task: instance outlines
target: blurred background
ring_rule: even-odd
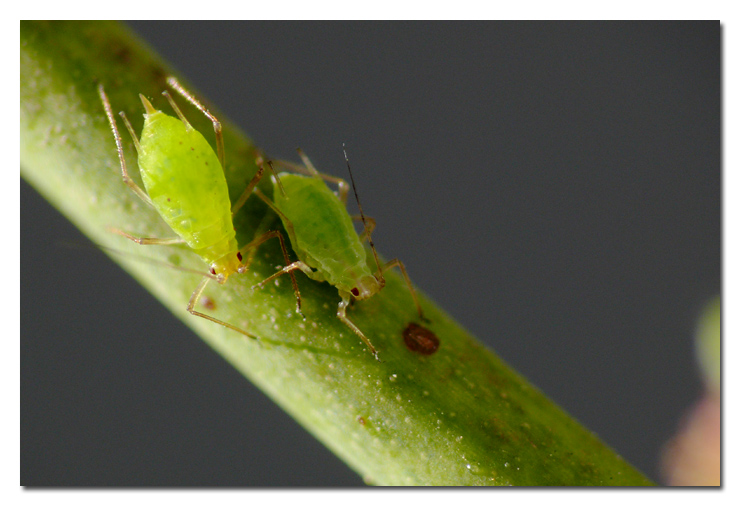
[[[649,477],[660,481],[659,454],[683,414],[703,391],[693,352],[693,334],[702,306],[720,291],[720,27],[718,22],[498,23],[390,23],[136,22],[129,25],[271,156],[296,160],[295,147],[302,147],[321,171],[346,178],[341,143],[346,143],[364,210],[378,221],[374,241],[384,256],[403,259],[414,282],[483,342]],[[88,242],[25,183],[21,181],[22,481],[24,485],[103,485],[354,486],[363,481],[222,360],[100,252],[64,246]]]

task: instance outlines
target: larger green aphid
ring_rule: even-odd
[[[273,177],[273,202],[255,187],[254,192],[280,216],[295,252],[299,260],[288,265],[259,284],[260,287],[275,277],[298,269],[314,280],[327,282],[337,288],[341,298],[336,316],[359,336],[377,359],[379,354],[368,338],[346,315],[347,308],[352,300],[362,300],[374,296],[386,285],[383,272],[393,267],[400,269],[408,286],[420,318],[425,320],[421,306],[402,262],[395,259],[381,265],[371,237],[376,222],[363,214],[348,161],[347,165],[353,184],[353,189],[360,212],[360,216],[350,216],[345,208],[349,186],[344,180],[319,173],[303,152],[298,150],[305,167],[283,162],[278,162],[295,173],[284,172]],[[367,240],[373,253],[377,269],[374,273],[368,266],[363,240]],[[352,220],[361,220],[365,228],[359,236],[355,230]],[[336,183],[338,187],[338,194],[333,192],[324,181]]]
[[[208,315],[198,312],[194,308],[209,281],[214,280],[223,285],[231,274],[246,272],[246,265],[242,264],[243,255],[274,236],[279,239],[286,264],[290,263],[284,239],[279,231],[270,231],[258,237],[240,249],[237,243],[232,218],[247,199],[242,197],[232,207],[224,174],[224,150],[220,122],[172,77],[167,80],[170,86],[201,111],[212,121],[216,135],[217,155],[202,135],[190,125],[167,91],[163,92],[179,118],[173,117],[155,109],[144,96],[140,95],[145,111],[145,123],[139,140],[124,113],[120,113],[133,139],[138,156],[138,163],[146,193],[129,177],[121,140],[109,100],[101,84],[98,91],[115,138],[124,182],[145,202],[154,207],[178,237],[158,238],[137,237],[118,230],[113,231],[143,245],[170,245],[184,243],[208,264],[210,274],[206,274],[191,296],[186,310],[192,314],[209,320],[251,337],[255,337],[246,331]],[[249,196],[262,175],[262,167],[245,188],[244,196]],[[300,310],[300,297],[295,279],[291,273],[299,314]]]

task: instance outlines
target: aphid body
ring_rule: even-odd
[[[215,153],[202,134],[187,123],[153,108],[149,101],[142,97],[146,112],[144,125],[141,136],[138,162],[143,182],[154,207],[174,232],[211,267],[211,273],[224,279],[238,271],[241,263],[233,224],[227,185],[221,165]]]
[[[191,126],[168,93],[163,92],[179,118],[172,117],[158,110],[141,94],[140,97],[145,109],[145,123],[139,140],[125,114],[120,113],[132,137],[138,156],[138,163],[146,193],[129,176],[119,133],[109,100],[102,86],[97,88],[116,142],[123,180],[136,195],[155,208],[163,219],[178,236],[173,238],[157,238],[137,237],[119,230],[115,232],[142,245],[168,245],[185,243],[209,265],[210,274],[206,275],[192,294],[186,311],[251,337],[255,337],[242,329],[195,310],[195,306],[209,281],[213,279],[222,284],[233,274],[246,272],[247,266],[242,264],[243,253],[274,237],[279,239],[286,265],[290,262],[282,234],[278,231],[267,232],[239,249],[232,219],[263,175],[261,168],[246,187],[243,196],[232,207],[224,174],[224,150],[220,122],[172,77],[167,80],[170,86],[206,115],[213,122],[218,152],[218,156],[203,136]],[[299,314],[300,310],[300,297],[293,273],[291,273]]]
[[[425,320],[418,299],[402,262],[395,258],[381,266],[379,259],[371,238],[371,233],[375,226],[375,220],[365,216],[355,190],[355,194],[360,212],[360,217],[349,216],[346,209],[346,198],[349,187],[345,181],[318,172],[303,152],[298,150],[305,167],[298,166],[285,162],[278,162],[288,168],[304,174],[283,172],[273,178],[273,200],[271,201],[256,188],[254,192],[280,216],[295,252],[299,259],[257,285],[262,286],[268,281],[280,275],[298,269],[314,280],[327,282],[337,288],[341,298],[336,316],[361,338],[373,355],[378,358],[377,351],[366,336],[346,315],[346,310],[352,299],[363,300],[376,294],[386,285],[383,272],[393,267],[399,267],[407,284],[420,317]],[[374,274],[368,266],[366,250],[362,243],[364,239],[368,241],[375,258],[377,270]],[[363,221],[364,231],[358,236],[353,224],[353,219]],[[338,186],[338,194],[333,192],[324,181],[335,182]]]
[[[355,230],[351,217],[340,200],[321,179],[282,172],[279,176],[285,191],[285,195],[275,187],[273,200],[275,205],[293,226],[286,226],[294,251],[301,260],[314,270],[307,274],[316,281],[326,281],[337,288],[342,296],[348,298],[350,293],[358,300],[367,298],[377,293],[382,287],[381,283],[374,277],[367,264],[366,251]]]
[[[376,223],[364,215],[356,193],[360,216],[352,217],[346,212],[347,182],[319,173],[299,149],[305,167],[280,162],[296,173],[285,172],[273,178],[273,201],[255,187],[264,173],[261,166],[235,204],[231,205],[223,169],[224,165],[223,138],[219,121],[173,78],[168,78],[169,85],[212,120],[216,136],[218,156],[202,135],[190,125],[168,93],[164,93],[179,118],[171,117],[156,109],[144,96],[140,96],[146,112],[143,130],[139,140],[123,112],[123,120],[133,139],[146,192],[129,177],[120,137],[108,98],[101,84],[99,93],[116,142],[124,182],[143,200],[154,207],[178,237],[165,239],[138,237],[116,230],[121,235],[140,244],[163,245],[185,243],[209,265],[210,274],[205,276],[191,296],[186,310],[192,314],[209,320],[251,337],[256,337],[241,329],[194,309],[210,279],[225,283],[231,274],[246,272],[246,266],[242,264],[243,253],[274,237],[279,239],[286,266],[275,274],[262,281],[259,286],[282,274],[290,274],[299,314],[301,301],[293,270],[299,269],[313,280],[327,282],[336,287],[341,297],[336,316],[359,336],[377,359],[377,352],[366,336],[345,314],[352,299],[361,300],[373,296],[385,286],[384,271],[398,266],[408,286],[420,317],[425,318],[403,264],[397,258],[381,266],[370,235]],[[236,241],[232,218],[253,192],[280,216],[299,261],[291,263],[282,234],[278,231],[267,232],[240,249]],[[368,239],[378,270],[373,274],[367,264],[366,250],[361,243]],[[364,230],[358,237],[352,219],[362,219]],[[338,195],[331,191],[324,181],[337,183]]]

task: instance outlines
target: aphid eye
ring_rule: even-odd
[[[237,252],[237,257],[240,262],[242,261],[242,256],[240,252]]]
[[[353,296],[358,297],[360,293],[358,289],[358,288],[354,287],[356,288],[352,288],[351,291],[352,295],[355,295]]]
[[[216,275],[216,272],[214,268],[212,266],[210,269],[210,273],[214,275]]]

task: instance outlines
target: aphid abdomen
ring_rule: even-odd
[[[341,201],[326,185],[321,179],[282,172],[279,177],[285,189],[285,196],[276,188],[274,192],[274,203],[292,223],[295,230],[295,237],[291,237],[294,249],[299,258],[312,267],[318,270],[325,280],[340,289],[350,291],[361,277],[371,275],[366,262],[366,252],[354,228],[352,220]]]
[[[178,119],[157,111],[145,115],[145,122],[140,141],[139,167],[146,190],[155,207],[166,222],[192,249],[210,263],[238,249],[231,217],[228,189],[221,165],[211,146],[199,132]]]

